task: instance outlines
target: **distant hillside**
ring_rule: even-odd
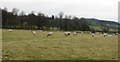
[[[120,24],[116,23],[118,22],[110,21],[102,20],[94,19],[90,18],[92,19],[86,19],[86,20],[90,26],[100,29],[101,25],[105,25],[105,24],[109,26],[111,30],[118,30],[118,25],[120,25]]]

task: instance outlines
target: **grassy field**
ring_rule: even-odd
[[[2,29],[0,27],[0,61],[2,61]]]
[[[90,34],[84,34],[86,33],[76,35],[76,36],[72,34],[73,35],[67,36],[65,36],[63,32],[54,32],[54,33],[53,37],[44,37],[47,35],[48,31],[42,32],[37,32],[37,34],[36,36],[32,35],[31,31],[29,30],[14,30],[13,32],[9,32],[9,31],[5,29],[3,30],[2,31],[2,42],[3,52],[2,57],[3,55],[3,60],[117,60],[118,58],[118,36],[110,36],[104,37],[101,35],[96,35],[95,37],[91,37]]]

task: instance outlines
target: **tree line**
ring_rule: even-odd
[[[64,15],[63,11],[62,13],[61,11],[58,15],[58,17],[54,15],[50,15],[52,16],[50,17],[41,12],[39,12],[38,11],[37,16],[34,11],[30,11],[32,12],[27,15],[26,15],[24,11],[22,11],[19,13],[18,14],[19,10],[20,9],[15,8],[14,7],[10,13],[6,7],[3,9],[2,10],[2,28],[6,28],[17,29],[34,29],[45,30],[56,29],[68,31],[78,30],[83,31],[89,31],[90,29],[89,25],[85,20],[87,19],[83,18],[78,18],[74,16],[73,18],[71,15]]]
[[[32,29],[37,30],[52,30],[56,29],[57,30],[72,31],[89,31],[93,32],[93,33],[97,31],[98,30],[96,30],[92,27],[90,25],[86,20],[88,19],[85,18],[79,18],[75,16],[67,15],[66,15],[62,12],[59,13],[58,16],[53,15],[49,16],[48,16],[45,14],[41,12],[38,12],[36,15],[34,11],[31,11],[31,13],[27,14],[23,11],[19,12],[19,9],[15,8],[14,7],[10,13],[6,7],[3,9],[0,9],[1,10],[2,10],[2,28],[9,29],[21,29],[34,30]],[[101,25],[101,28],[102,32],[108,32],[110,28],[108,27],[110,26],[105,25]]]

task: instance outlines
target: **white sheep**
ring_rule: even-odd
[[[115,36],[113,35],[106,35],[109,36]]]
[[[66,36],[70,35],[70,32],[64,32],[65,36]]]
[[[112,34],[112,36],[115,36],[117,34]]]
[[[81,31],[81,35],[83,32],[84,31]]]
[[[77,33],[75,32],[72,34],[77,35]]]
[[[91,33],[91,36],[94,37],[95,35],[95,33]]]
[[[13,32],[13,30],[11,29],[9,29],[9,32]]]
[[[91,35],[93,33],[90,32],[89,34]]]
[[[53,32],[50,32],[46,35],[49,36],[53,36]]]
[[[31,31],[33,35],[36,35],[36,31]]]
[[[43,30],[38,30],[38,32],[43,32]]]
[[[107,35],[107,33],[104,33],[103,36],[106,37]]]
[[[57,32],[59,32],[58,30]]]
[[[119,35],[119,33],[115,33],[115,35]]]
[[[97,35],[100,35],[99,31],[98,33],[97,31]]]

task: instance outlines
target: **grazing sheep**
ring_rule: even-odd
[[[91,35],[93,33],[90,32],[89,34]]]
[[[77,33],[75,32],[72,34],[77,35]]]
[[[42,32],[44,30],[38,30],[38,32]]]
[[[91,36],[94,37],[95,35],[95,33],[91,33]]]
[[[53,32],[49,32],[47,35],[47,36],[51,36],[52,35],[53,37]]]
[[[58,30],[57,32],[59,32]]]
[[[104,33],[103,36],[106,37],[107,35],[107,33]]]
[[[116,33],[114,34],[120,36],[120,34],[118,33]]]
[[[76,33],[84,33],[80,31],[81,32],[77,31]]]
[[[11,29],[9,29],[9,32],[13,32],[13,30]]]
[[[109,36],[115,36],[113,35],[106,35]]]
[[[100,35],[99,31],[97,34],[98,35]]]
[[[115,36],[117,34],[112,34],[112,36]]]
[[[120,33],[115,33],[115,35],[118,35]]]
[[[36,31],[31,31],[33,35],[36,35]]]
[[[83,33],[81,30],[81,35]]]
[[[65,36],[71,35],[70,34],[70,32],[65,32]]]

